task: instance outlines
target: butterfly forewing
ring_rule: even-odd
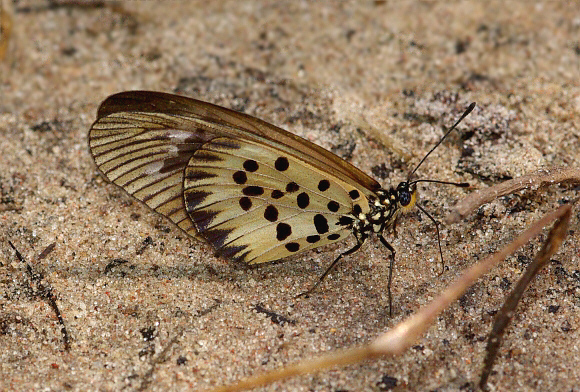
[[[340,218],[351,213],[354,203],[358,203],[364,211],[368,211],[368,202],[363,192],[327,173],[322,172],[303,161],[275,148],[258,143],[227,138],[217,138],[205,144],[194,153],[185,171],[184,188],[184,197],[186,208],[199,233],[223,255],[250,263],[264,262],[278,259],[339,240],[351,234],[351,230],[338,222]]]
[[[93,124],[89,136],[89,147],[99,169],[110,181],[124,189],[130,194],[150,207],[170,219],[188,234],[195,237],[196,231],[184,208],[183,201],[183,171],[191,156],[205,140],[199,133],[177,129],[174,118],[160,114],[123,113],[114,113],[99,119]]]
[[[111,116],[116,118],[111,122],[115,123],[121,119],[119,131],[124,127],[135,126],[135,122],[140,123],[144,129],[155,129],[180,130],[190,133],[189,137],[204,141],[221,136],[254,141],[275,147],[292,155],[300,157],[319,169],[334,174],[354,186],[360,186],[373,191],[380,189],[380,184],[366,174],[342,159],[319,146],[282,129],[257,118],[209,103],[185,97],[160,92],[142,91],[127,91],[108,97],[99,108],[95,125]]]

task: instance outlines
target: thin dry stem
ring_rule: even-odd
[[[472,193],[455,205],[445,219],[448,224],[457,222],[485,203],[489,203],[499,197],[526,189],[534,189],[564,182],[580,183],[580,169],[576,168],[554,167],[539,170],[533,173],[509,180],[485,189]]]
[[[536,256],[534,260],[528,267],[522,276],[498,313],[490,334],[488,338],[487,353],[479,385],[483,389],[487,389],[487,381],[491,372],[493,364],[498,352],[501,343],[501,339],[513,316],[516,308],[525,290],[531,281],[557,251],[566,236],[569,224],[571,213],[571,208],[569,208],[557,219],[542,248]]]

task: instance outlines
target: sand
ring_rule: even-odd
[[[501,248],[545,213],[580,195],[577,183],[509,195],[484,206],[461,222],[440,227],[446,270],[442,272],[433,223],[415,209],[398,224],[398,237],[386,236],[397,250],[393,318],[388,317],[387,282],[389,252],[373,237],[357,254],[347,257],[310,298],[293,298],[313,284],[337,255],[354,245],[354,238],[275,263],[249,267],[214,257],[210,245],[192,239],[100,177],[87,149],[87,134],[101,100],[122,90],[142,89],[179,93],[245,112],[282,127],[328,149],[375,178],[385,187],[399,183],[472,100],[478,107],[418,171],[419,177],[471,183],[471,189],[421,184],[421,204],[440,221],[456,202],[473,191],[546,167],[580,165],[580,12],[573,2],[293,2],[158,2],[20,1],[15,4],[1,3],[12,10],[12,32],[1,31],[9,46],[0,65],[0,390],[204,390],[335,350],[365,344],[423,306],[469,266]],[[465,296],[442,314],[424,337],[401,357],[380,359],[275,383],[263,390],[322,391],[386,390],[395,383],[395,390],[470,390],[477,385],[493,316],[541,244],[537,238],[476,283]],[[497,390],[580,390],[580,215],[574,211],[567,240],[526,293],[501,348],[489,385]],[[36,273],[43,273],[43,285],[51,287],[71,340],[68,352],[54,310],[31,288],[25,266],[17,260],[7,241],[14,243]],[[40,252],[53,243],[54,250],[39,260]],[[127,261],[108,269],[113,260]]]

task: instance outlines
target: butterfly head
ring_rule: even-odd
[[[391,187],[389,190],[383,189],[377,192],[378,200],[377,205],[380,205],[383,210],[391,211],[391,214],[384,214],[389,217],[400,212],[407,212],[414,207],[418,199],[418,194],[417,187],[415,182],[403,181],[395,188]]]
[[[359,217],[362,226],[358,229],[362,231],[369,230],[368,228],[372,226],[372,230],[376,233],[382,232],[386,228],[390,226],[397,218],[401,213],[405,213],[412,209],[418,200],[418,196],[417,187],[415,182],[403,181],[396,188],[392,187],[389,189],[381,189],[376,192],[376,198],[371,208],[371,211],[364,219]],[[355,212],[354,216],[358,216]]]

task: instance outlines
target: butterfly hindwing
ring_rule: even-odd
[[[184,181],[184,200],[187,211],[200,235],[215,247],[224,256],[250,263],[257,263],[275,260],[342,239],[353,232],[339,219],[352,213],[354,203],[359,204],[364,211],[368,211],[368,201],[360,191],[330,174],[320,171],[303,161],[273,147],[249,141],[226,138],[217,138],[205,144],[193,154],[185,170]]]

